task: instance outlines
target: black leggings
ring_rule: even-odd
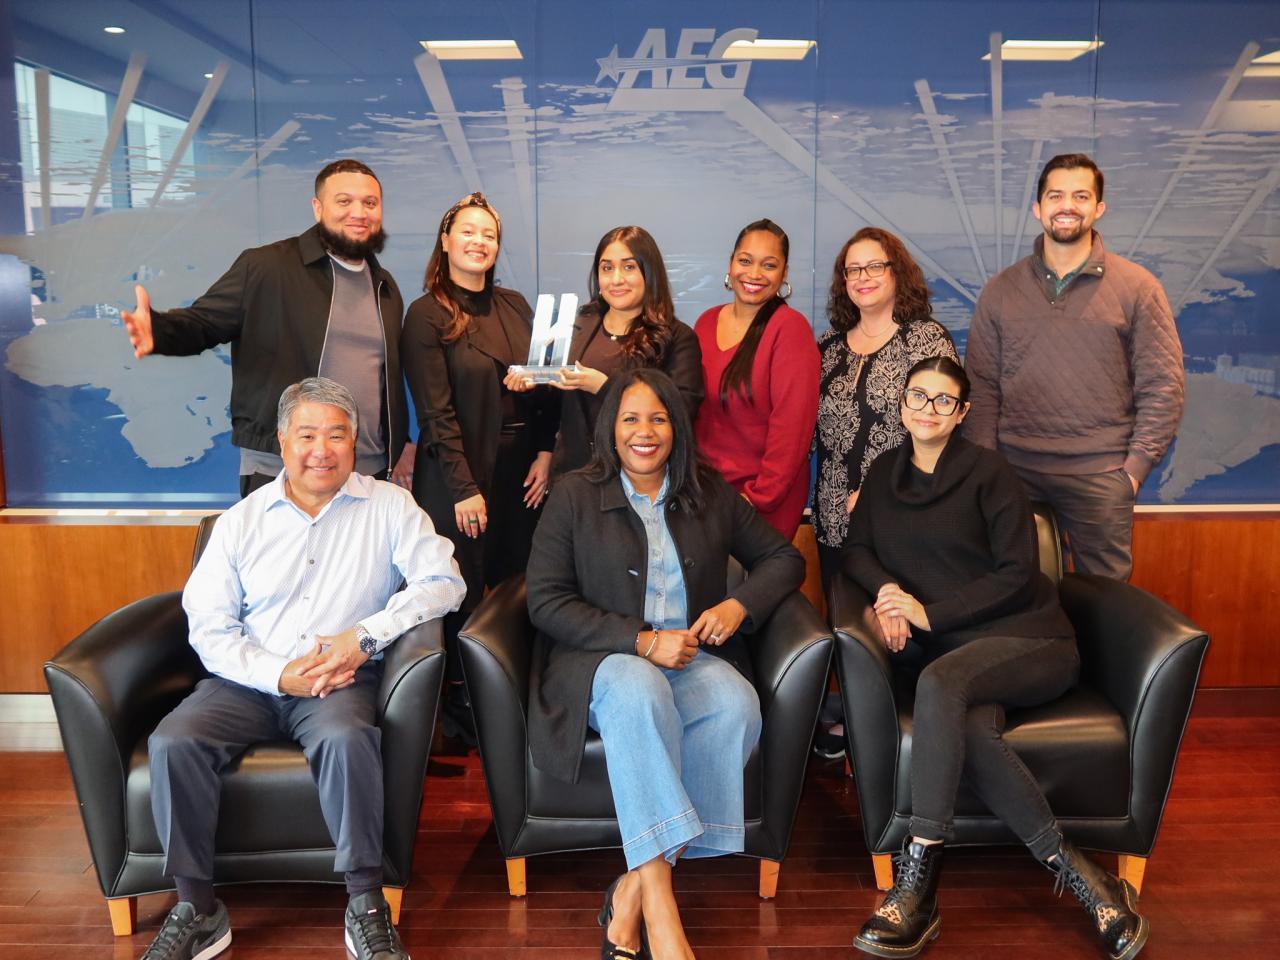
[[[956,796],[962,773],[982,801],[1043,861],[1057,851],[1061,838],[1054,815],[1033,776],[1004,739],[1005,707],[1029,707],[1053,700],[1075,684],[1080,668],[1075,638],[1030,638],[997,636],[974,639],[934,659],[921,672],[916,691],[911,765],[912,835],[930,840],[952,840]]]

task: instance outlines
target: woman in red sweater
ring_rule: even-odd
[[[819,395],[819,354],[810,324],[804,316],[784,303],[791,289],[786,277],[789,242],[785,232],[774,222],[764,218],[748,225],[738,234],[724,283],[734,296],[733,302],[707,310],[696,322],[695,330],[700,343],[706,397],[698,412],[694,431],[700,452],[788,541],[794,537],[807,501],[810,475],[809,453],[816,420]]]

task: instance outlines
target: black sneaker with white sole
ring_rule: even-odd
[[[197,914],[193,903],[178,902],[165,919],[158,934],[143,955],[142,960],[209,960],[221,953],[230,945],[232,937],[227,910],[219,899],[212,915]]]
[[[827,759],[838,759],[844,757],[846,752],[846,742],[843,734],[834,734],[825,729],[819,728],[815,735],[813,752],[820,757]]]
[[[349,903],[345,915],[345,942],[348,952],[358,960],[410,960],[391,921],[390,908],[379,888],[352,899]]]

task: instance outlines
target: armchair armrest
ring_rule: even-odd
[[[1062,579],[1060,591],[1062,603],[1077,632],[1083,675],[1104,694],[1124,717],[1130,734],[1132,764],[1130,813],[1141,835],[1140,844],[1148,853],[1155,838],[1209,640],[1207,634],[1178,611],[1146,592],[1129,584],[1093,575],[1069,574]]]
[[[777,861],[785,857],[794,823],[809,754],[809,747],[825,691],[833,644],[829,630],[815,609],[798,591],[788,595],[749,642],[756,688],[762,713],[761,756],[764,764],[761,830],[763,846],[754,851]]]
[[[119,609],[85,630],[44,666],[45,673],[99,881],[104,895],[111,896],[125,852],[125,786],[129,759],[137,742],[206,675],[188,640],[187,622],[177,592],[147,597]]]
[[[830,662],[831,633],[813,606],[798,591],[788,595],[749,642],[755,679],[762,715],[767,717],[775,710],[789,710],[795,705],[783,693],[808,691],[811,670],[818,669],[822,674],[819,686],[824,682]],[[817,658],[813,663],[806,660],[807,653]],[[823,693],[820,689],[815,697],[820,702]]]
[[[408,884],[425,779],[444,674],[444,650],[442,638],[442,620],[437,618],[414,627],[402,635],[386,649],[378,698],[378,706],[384,786],[384,859],[389,868],[386,879],[391,886]]]
[[[533,634],[529,618],[524,577],[520,574],[503,582],[486,595],[458,634],[460,660],[475,718],[478,744],[498,840],[504,854],[513,850],[525,819],[527,734],[526,719]]]
[[[442,619],[438,618],[421,624],[407,631],[386,648],[383,659],[383,673],[378,696],[379,724],[385,727],[388,722],[399,722],[401,712],[406,710],[415,723],[422,719],[421,710],[427,706],[422,696],[429,695],[432,700],[438,699],[438,690],[425,689],[422,681],[425,666],[429,665],[431,658],[443,655]]]
[[[836,662],[845,714],[845,735],[858,792],[865,840],[872,853],[883,852],[884,831],[892,822],[895,802],[897,761],[901,735],[893,683],[893,668],[890,657],[878,635],[869,593],[839,572],[832,578],[828,600],[836,641]]]
[[[87,737],[99,737],[93,751],[124,764],[138,741],[207,674],[188,640],[188,628],[178,592],[145,597],[115,611],[88,628],[45,664],[44,670],[69,758],[73,737],[82,744]]]
[[[1060,585],[1061,603],[1076,629],[1083,673],[1127,719],[1132,729],[1155,685],[1172,681],[1181,682],[1189,700],[1199,668],[1199,657],[1190,671],[1178,672],[1179,654],[1188,648],[1202,656],[1209,640],[1205,633],[1181,613],[1145,591],[1124,582],[1087,574],[1066,574]]]
[[[877,633],[878,629],[872,609],[872,598],[862,587],[838,571],[832,578],[828,596],[828,608],[833,630],[862,646],[866,655],[886,678],[891,678],[893,670],[889,654]]]
[[[528,614],[527,597],[524,576],[520,575],[508,579],[487,594],[459,632],[459,639],[464,641],[464,673],[468,662],[466,651],[471,650],[471,660],[481,651],[489,658],[496,673],[486,679],[501,679],[520,704],[522,716],[527,710],[533,630]]]

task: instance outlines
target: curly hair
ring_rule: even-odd
[[[459,213],[464,209],[475,207],[484,210],[493,217],[497,230],[497,239],[499,247],[501,243],[501,218],[482,193],[474,192],[454,203],[444,214],[435,237],[435,243],[425,272],[423,289],[450,315],[450,321],[443,334],[445,342],[454,342],[465,333],[472,319],[462,308],[449,290],[449,260],[443,249],[443,239],[450,231]],[[494,267],[486,272],[485,283],[486,289],[491,289],[494,281]]]
[[[644,279],[644,296],[641,314],[634,319],[627,334],[619,343],[628,365],[656,366],[660,364],[674,336],[673,324],[677,322],[667,274],[661,253],[653,237],[640,226],[628,225],[613,228],[601,238],[595,251],[588,280],[589,295],[602,319],[608,308],[600,292],[599,265],[608,246],[616,241],[624,244],[637,263]]]
[[[902,241],[891,232],[877,227],[863,227],[842,245],[834,262],[827,309],[830,326],[838,332],[846,332],[854,328],[860,320],[860,311],[848,295],[844,269],[845,258],[853,245],[863,240],[873,240],[881,245],[892,270],[896,286],[893,319],[900,323],[915,322],[932,318],[928,287],[923,272],[907,250]]]

